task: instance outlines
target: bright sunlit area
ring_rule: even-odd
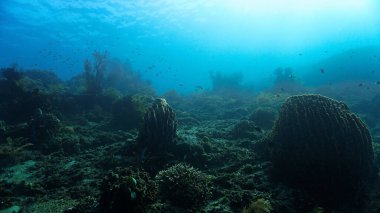
[[[380,45],[380,2],[373,0],[338,0],[334,1],[320,0],[263,0],[200,0],[188,1],[182,0],[126,1],[115,0],[109,1],[35,1],[7,0],[0,3],[1,11],[0,45],[8,52],[0,60],[2,67],[15,62],[25,67],[36,66],[54,71],[64,78],[67,79],[81,72],[83,62],[95,50],[103,51],[107,50],[111,56],[130,61],[131,65],[142,75],[153,83],[160,92],[174,88],[183,91],[192,91],[196,83],[209,87],[209,71],[220,70],[227,72],[243,72],[245,81],[262,88],[270,80],[273,69],[282,66],[298,67],[312,64],[336,54],[356,48]],[[192,85],[182,83],[190,77],[194,79]],[[155,72],[146,72],[146,67],[155,66]],[[67,61],[58,61],[62,58],[67,58]]]

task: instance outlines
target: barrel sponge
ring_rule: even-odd
[[[177,134],[177,122],[175,112],[163,98],[160,98],[155,100],[155,101],[145,114],[143,124],[139,131],[138,141],[138,145],[143,148],[148,150],[150,152],[160,152],[171,148],[176,144]]]
[[[375,170],[373,164],[374,158],[371,135],[365,124],[354,114],[350,112],[348,107],[343,103],[323,96],[310,94],[312,95],[302,95],[289,97],[282,106],[272,131],[273,149],[272,155],[274,170],[285,180],[309,190],[328,199],[335,199],[334,196],[339,196],[343,194],[350,196],[354,194],[366,184]]]

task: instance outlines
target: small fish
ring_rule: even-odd
[[[291,74],[290,73],[289,78],[293,78],[293,75]]]
[[[180,84],[178,85],[182,87],[183,85],[184,84]]]
[[[325,49],[324,53],[328,53],[327,49],[326,51]]]
[[[304,54],[300,53],[297,55],[301,56]]]
[[[359,83],[358,86],[361,87],[364,85],[361,83]]]
[[[281,88],[281,91],[284,91],[284,88]]]
[[[380,81],[377,81],[376,84],[379,85],[380,85]]]
[[[321,74],[324,74],[325,72],[325,71],[322,67],[320,70]]]

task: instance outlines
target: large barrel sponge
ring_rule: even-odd
[[[158,98],[148,110],[145,114],[143,124],[139,131],[138,142],[139,147],[146,149],[150,152],[156,153],[160,152],[164,152],[176,145],[177,133],[177,122],[175,113],[166,101],[166,100],[162,98]]]
[[[317,95],[301,95],[288,98],[281,108],[278,119],[276,121],[272,132],[273,148],[272,157],[275,170],[284,180],[308,190],[319,198],[326,202],[334,202],[338,199],[352,198],[357,194],[360,189],[363,189],[375,170],[373,165],[374,157],[372,146],[372,140],[369,131],[366,126],[355,114],[351,113],[345,104],[323,96]]]

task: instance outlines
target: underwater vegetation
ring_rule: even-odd
[[[104,74],[105,74],[108,57],[108,52],[101,53],[97,51],[96,50],[93,54],[93,59],[94,57],[93,65],[87,58],[84,64],[84,75],[86,83],[86,93],[93,95],[98,95],[102,93],[103,88]]]

